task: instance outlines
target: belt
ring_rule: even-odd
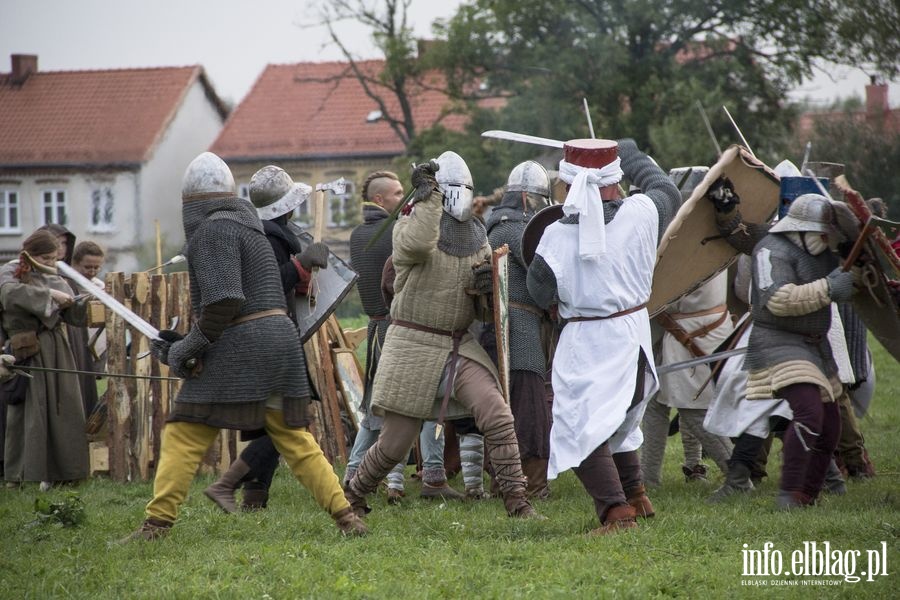
[[[659,314],[656,318],[658,323],[697,358],[708,355],[693,342],[694,338],[702,337],[714,330],[724,323],[728,315],[728,311],[723,311],[720,317],[714,321],[692,332],[688,332],[669,314],[664,312]],[[705,314],[715,314],[712,311]]]
[[[688,313],[669,313],[672,318],[677,320],[680,319],[690,318],[722,313],[728,309],[725,303],[705,310]]]
[[[461,339],[469,331],[465,329],[453,331],[434,328],[411,322],[394,319],[391,324],[410,329],[452,338],[453,342],[453,346],[450,358],[450,364],[448,376],[444,394],[441,405],[437,422],[436,435],[439,435],[445,419],[456,373],[456,366]]]
[[[509,301],[508,304],[509,308],[514,308],[522,310],[531,313],[540,317],[544,317],[544,311],[535,306],[529,304],[518,302],[513,301]]]
[[[372,321],[385,321],[390,319],[390,315],[381,315],[379,316],[369,316],[369,320]]]
[[[583,316],[573,317],[565,319],[566,322],[578,322],[589,321],[604,320],[619,317],[639,311],[646,307],[646,303],[608,315],[602,316]]]
[[[255,320],[272,316],[282,315],[287,316],[287,311],[284,309],[277,308],[275,309],[270,309],[244,315],[231,321],[228,327]]]

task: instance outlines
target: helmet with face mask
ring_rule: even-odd
[[[519,164],[511,171],[505,188],[505,192],[525,192],[525,210],[536,212],[544,208],[550,204],[550,190],[551,184],[549,175],[542,165],[534,161],[529,160]]]
[[[459,155],[451,151],[445,151],[436,160],[440,168],[435,176],[443,196],[443,210],[458,221],[463,222],[470,220],[473,216],[474,190],[472,176],[466,163]]]

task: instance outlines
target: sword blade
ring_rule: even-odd
[[[159,331],[106,292],[106,291],[94,284],[66,263],[59,261],[57,267],[61,273],[72,279],[82,287],[84,291],[93,296],[116,314],[120,316],[140,333],[152,340],[160,340]]]
[[[485,137],[538,145],[563,149],[564,142],[557,140],[524,134],[499,130],[490,130],[482,133],[481,136]]]
[[[743,347],[724,351],[684,361],[658,366],[656,370],[658,375],[680,370],[712,362],[716,362],[722,360],[747,353],[747,347]]]

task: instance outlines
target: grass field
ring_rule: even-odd
[[[776,455],[768,470],[773,476],[754,495],[713,507],[703,501],[715,485],[685,484],[680,472],[680,443],[669,441],[663,487],[651,494],[658,516],[631,533],[594,539],[584,534],[598,525],[588,498],[570,472],[553,484],[553,498],[537,506],[550,520],[538,522],[508,519],[498,499],[474,503],[440,504],[417,499],[418,484],[410,480],[404,505],[388,507],[382,494],[372,499],[374,510],[367,520],[373,533],[365,539],[343,540],[330,520],[282,467],[277,474],[268,511],[230,516],[220,512],[200,493],[211,479],[197,478],[172,534],[161,542],[107,546],[139,526],[151,489],[147,483],[121,485],[97,478],[77,488],[88,516],[85,524],[70,529],[47,524],[32,526],[35,498],[62,499],[65,489],[41,494],[35,486],[0,491],[0,598],[385,598],[517,598],[638,598],[811,597],[896,598],[900,560],[900,459],[897,452],[900,429],[900,366],[877,347],[878,391],[871,410],[862,425],[879,476],[873,480],[849,482],[846,497],[826,497],[819,507],[786,514],[772,510],[779,462]],[[856,583],[825,577],[742,577],[742,548],[761,549],[768,540],[784,554],[785,570],[790,568],[791,552],[803,548],[803,541],[830,542],[831,549],[863,551],[855,573],[866,570],[866,551],[887,546],[887,575]],[[829,585],[802,585],[828,578]],[[750,579],[765,586],[744,585]]]

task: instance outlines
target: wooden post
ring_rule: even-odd
[[[134,385],[135,392],[132,398],[132,434],[131,456],[135,463],[134,471],[143,481],[151,478],[150,463],[152,458],[151,441],[153,407],[149,380],[143,380],[135,380]],[[133,273],[132,278],[132,310],[143,319],[149,321],[151,314],[149,276],[145,273]],[[150,363],[154,361],[151,356],[139,357],[149,351],[150,341],[143,335],[131,328],[131,365],[134,375],[150,375]]]
[[[150,393],[152,400],[151,447],[151,454],[154,467],[158,464],[162,429],[165,419],[168,414],[169,400],[169,383],[154,379],[150,384]],[[151,307],[150,322],[159,329],[164,329],[168,327],[167,278],[163,275],[153,275],[150,279],[150,301]],[[150,374],[154,376],[169,376],[169,368],[153,358],[150,362]]]
[[[131,480],[130,466],[127,458],[130,447],[131,419],[131,407],[123,380],[109,377],[107,394],[108,402],[109,451],[109,461],[110,477],[114,480],[123,482]],[[109,349],[108,356],[108,371],[125,373],[126,357],[124,350],[126,346],[125,323],[122,318],[107,310],[106,321],[106,328]],[[124,275],[120,273],[108,273],[106,281],[106,286],[112,296],[120,301],[124,301]]]
[[[156,265],[160,265],[163,264],[162,255],[162,251],[161,232],[160,223],[158,219],[155,220],[156,244]]]

